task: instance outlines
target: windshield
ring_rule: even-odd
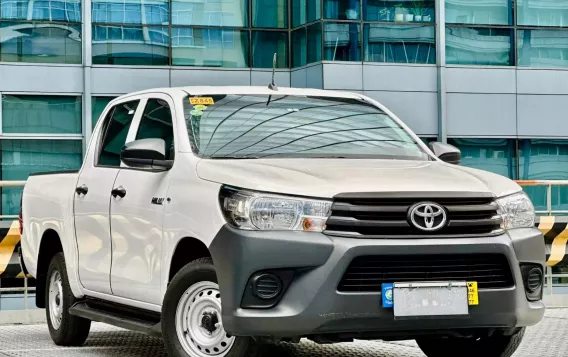
[[[185,117],[193,151],[200,157],[218,159],[287,158],[380,158],[418,160],[427,160],[429,157],[407,132],[402,129],[396,122],[381,110],[365,102],[353,99],[275,95],[271,96],[255,95],[204,95],[199,97],[190,95],[184,102]]]

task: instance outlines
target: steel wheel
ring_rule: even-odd
[[[198,357],[208,357],[212,356],[223,357],[229,352],[235,341],[235,337],[226,333],[222,325],[221,316],[221,300],[218,285],[215,283],[207,281],[202,281],[194,284],[188,288],[179,300],[176,311],[175,323],[177,336],[183,348],[188,355]]]
[[[48,301],[50,309],[50,317],[51,323],[54,329],[57,330],[60,328],[62,320],[63,314],[63,297],[64,297],[62,281],[59,271],[54,270],[50,278],[49,285],[49,294]]]

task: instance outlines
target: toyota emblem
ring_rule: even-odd
[[[447,219],[445,208],[435,203],[425,202],[414,205],[409,211],[409,218],[412,224],[417,228],[424,231],[435,231],[441,229],[446,225]]]

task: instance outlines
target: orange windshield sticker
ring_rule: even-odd
[[[214,101],[212,97],[194,97],[190,98],[190,104],[193,105],[213,105],[214,103]]]

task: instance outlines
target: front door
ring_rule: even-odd
[[[111,284],[114,295],[138,301],[161,305],[162,294],[160,290],[162,268],[161,264],[162,228],[164,207],[169,201],[167,196],[170,179],[170,171],[136,168],[122,168],[114,185],[125,194],[111,198],[111,232],[113,249],[111,277]],[[135,139],[160,138],[166,142],[166,159],[174,160],[174,135],[171,108],[173,106],[170,97],[156,98],[156,95],[147,100],[138,128],[131,128],[136,131]]]
[[[78,251],[78,261],[79,279],[84,288],[101,293],[111,294],[110,277],[112,246],[111,242],[109,209],[111,192],[120,169],[120,149],[124,144],[139,101],[117,104],[109,110],[102,127],[97,131],[103,134],[93,133],[101,138],[95,145],[91,145],[90,155],[85,159],[85,164],[79,175],[75,194],[74,207],[75,226]]]

